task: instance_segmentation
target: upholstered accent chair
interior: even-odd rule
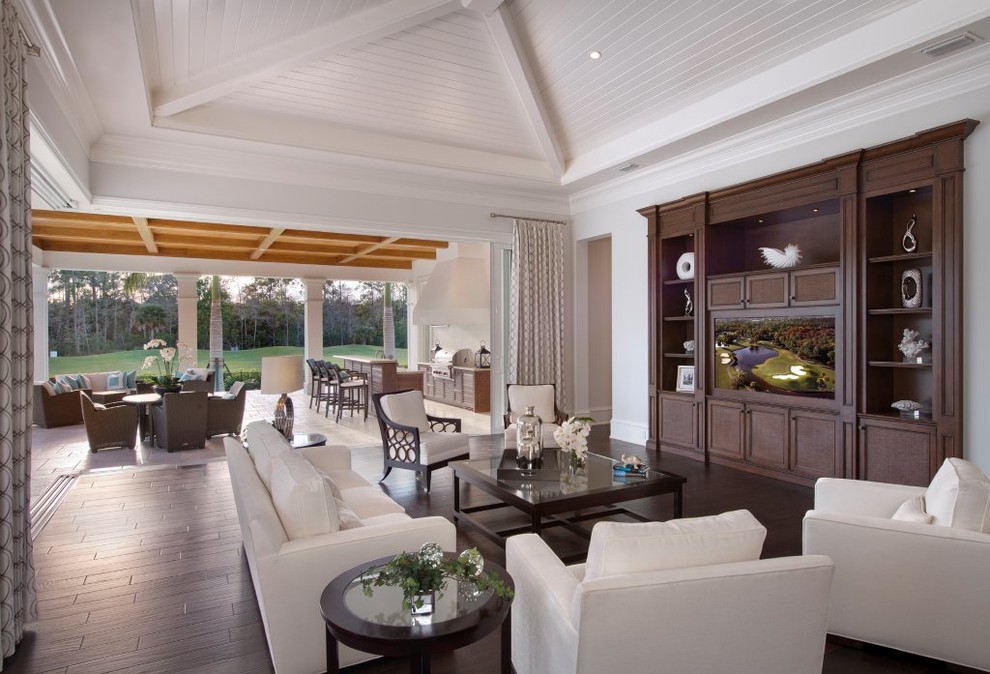
[[[124,448],[133,449],[136,444],[136,436],[138,424],[137,407],[120,402],[101,404],[96,403],[84,392],[78,392],[82,416],[91,452],[106,448]]]
[[[828,626],[829,633],[858,641],[876,644],[974,669],[990,672],[990,649],[987,642],[987,619],[990,614],[990,481],[977,466],[958,458],[946,459],[928,487],[828,478],[819,479],[815,486],[814,509],[806,514],[803,524],[803,549],[806,554],[825,554],[836,563]]]
[[[204,447],[206,442],[208,407],[208,394],[202,391],[164,394],[162,404],[151,407],[156,445],[169,451]]]
[[[244,414],[246,397],[246,390],[243,382],[238,381],[233,384],[228,392],[222,396],[216,395],[209,397],[207,403],[207,421],[206,436],[210,437],[221,434],[240,434]]]
[[[461,419],[427,416],[422,391],[408,390],[400,392],[383,394],[379,393],[372,396],[383,444],[384,473],[380,481],[384,481],[393,468],[402,468],[416,471],[419,480],[427,493],[430,488],[430,479],[432,471],[445,467],[449,461],[469,458],[469,436],[460,432]]]
[[[587,563],[567,567],[537,534],[510,536],[506,546],[507,569],[515,582],[515,597],[511,608],[512,662],[517,674],[569,674],[695,672],[821,674],[823,662],[832,562],[825,556],[811,556],[759,559],[766,530],[745,510],[715,516],[646,523],[600,522],[593,528]]]
[[[558,447],[557,443],[553,436],[554,432],[566,420],[563,412],[557,408],[555,388],[554,384],[525,385],[517,384],[510,384],[506,386],[508,406],[503,419],[505,430],[505,448],[516,448],[516,429],[515,424],[518,417],[526,412],[527,406],[533,406],[535,414],[542,420],[543,447]]]

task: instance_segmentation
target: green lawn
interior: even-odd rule
[[[83,356],[49,358],[49,371],[50,375],[92,372],[139,370],[138,375],[145,357],[155,352],[140,349]],[[303,355],[303,349],[299,347],[267,347],[258,349],[224,352],[224,362],[231,371],[260,371],[262,356],[285,355]],[[345,355],[373,358],[382,351],[382,347],[374,345],[340,345],[324,348],[324,357],[342,364],[338,356]],[[208,350],[199,350],[197,354],[198,364],[203,367],[208,366],[209,354]],[[399,367],[405,367],[407,363],[407,349],[396,349]]]

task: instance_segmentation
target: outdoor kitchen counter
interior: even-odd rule
[[[410,389],[424,390],[424,381],[422,373],[417,370],[399,369],[396,361],[385,359],[376,359],[343,355],[338,357],[344,362],[343,366],[347,371],[365,373],[368,377],[370,394],[391,392]]]
[[[431,371],[432,363],[421,363],[417,364],[424,378],[424,397],[431,400],[464,408],[479,413],[490,413],[490,369],[461,366],[452,366],[450,378],[434,377]]]

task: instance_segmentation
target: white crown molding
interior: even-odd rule
[[[178,171],[227,178],[336,189],[365,193],[433,200],[474,206],[523,209],[559,217],[568,211],[567,197],[559,187],[548,185],[529,189],[518,186],[519,180],[492,184],[464,179],[465,172],[440,170],[415,174],[395,172],[366,167],[356,167],[303,156],[274,155],[125,136],[106,135],[92,147],[90,156],[92,162],[161,170]],[[318,156],[323,153],[305,152],[300,154]]]
[[[82,146],[88,148],[105,132],[72,57],[49,0],[16,0],[20,20],[23,28],[34,44],[40,48],[40,55],[37,60],[39,69],[49,89]]]
[[[660,189],[699,176],[764,157],[818,138],[937,103],[953,97],[990,87],[990,43],[970,50],[954,59],[948,59],[781,118],[772,122],[649,167],[641,171],[575,192],[570,199],[571,215],[585,212]],[[857,148],[836,148],[834,155]]]
[[[30,125],[32,161],[41,166],[69,196],[80,204],[84,208],[91,203],[92,195],[86,182],[81,178],[34,114],[29,112]]]

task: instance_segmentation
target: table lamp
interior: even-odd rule
[[[262,357],[261,374],[261,394],[281,394],[275,406],[273,426],[287,438],[291,441],[293,432],[293,405],[288,393],[302,389],[304,382],[303,361],[302,356],[270,356]]]

